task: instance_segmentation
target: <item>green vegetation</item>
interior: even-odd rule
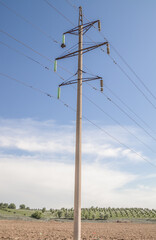
[[[25,209],[26,208],[25,204],[21,204],[20,207],[20,209]]]
[[[90,208],[82,208],[82,214],[81,216],[82,220],[107,220],[111,221],[122,220],[149,220],[156,221],[156,209],[140,208],[104,208],[92,207]],[[21,206],[17,210],[15,204],[11,203],[12,204],[4,203],[0,203],[0,218],[25,218],[33,218],[45,220],[54,219],[63,219],[72,220],[74,216],[74,213],[73,208],[69,209],[65,208],[58,209],[54,209],[46,210],[46,208],[45,207],[41,209],[31,209],[23,204],[19,205]]]
[[[8,207],[10,209],[16,209],[16,205],[14,203],[10,203]]]
[[[33,218],[37,219],[41,219],[42,215],[42,212],[38,211],[34,212],[31,216]]]
[[[43,214],[46,210],[45,206],[43,209],[42,207],[42,212]]]

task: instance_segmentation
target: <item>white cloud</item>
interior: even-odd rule
[[[143,178],[149,179],[156,178],[156,174],[150,174],[146,176]]]
[[[9,160],[0,161],[0,179],[1,201],[5,202],[14,201],[17,205],[24,203],[29,206],[36,208],[45,206],[49,208],[71,207],[73,206],[74,184],[74,164],[66,163],[44,161],[39,161],[34,159],[26,158],[16,160],[13,157]],[[82,206],[87,207],[94,205],[95,206],[132,207],[138,206],[139,207],[147,207],[156,208],[156,188],[148,188],[141,185],[133,188],[129,188],[125,189],[126,185],[135,181],[139,178],[139,176],[111,169],[104,165],[92,163],[93,164],[82,164]]]
[[[0,121],[0,133],[1,131],[0,140],[0,148],[4,149],[4,151],[9,149],[13,149],[30,152],[31,153],[50,154],[62,154],[73,155],[75,150],[75,129],[73,125],[69,126],[59,126],[53,121],[45,121],[41,122],[30,119],[10,120],[4,121],[2,118]],[[134,162],[134,161],[139,162],[144,160],[133,152],[116,143],[110,139],[106,138],[105,134],[101,133],[96,130],[91,130],[86,128],[82,137],[83,144],[82,145],[82,151],[83,153],[91,156],[95,156],[99,159],[110,158],[126,158]],[[113,131],[113,134],[117,134],[121,142],[125,143],[125,138],[129,139],[128,136],[119,133],[118,127],[111,126],[113,128],[105,127],[107,131]],[[139,153],[138,154],[144,157],[141,152],[135,151]],[[121,134],[123,139],[121,140]]]
[[[17,120],[17,122],[10,120],[12,121],[6,120],[6,124],[3,119],[2,122],[0,129],[1,134],[0,137],[0,147],[6,148],[15,148],[15,149],[27,151],[31,152],[54,153],[64,152],[73,153],[74,151],[72,144],[74,137],[73,133],[71,131],[71,127],[67,126],[63,129],[56,125],[53,121],[51,122],[40,122],[29,119],[23,120]]]
[[[0,176],[1,201],[6,202],[15,202],[17,205],[23,203],[31,207],[39,208],[45,206],[49,208],[64,207],[73,207],[74,174],[75,130],[74,126],[58,126],[54,121],[45,121],[41,122],[30,119],[10,120],[0,119]],[[156,207],[155,188],[149,188],[143,184],[137,185],[138,180],[142,179],[140,175],[130,173],[128,167],[123,170],[119,169],[115,160],[122,162],[127,166],[128,161],[140,163],[139,157],[128,149],[123,148],[107,138],[102,134],[95,130],[91,130],[86,127],[84,132],[82,150],[83,148],[82,185],[82,206],[87,207],[92,205],[121,207],[125,206],[129,207],[133,206],[144,207]],[[118,128],[112,127],[113,131],[119,134]],[[123,141],[128,140],[128,135]]]
[[[73,204],[74,174],[74,164],[43,161],[32,160],[25,158],[19,160],[13,159],[8,160],[0,161],[0,177],[1,201],[9,201],[7,200],[14,201],[19,204],[23,202],[30,206],[37,207],[42,207],[45,205],[48,207],[59,207],[64,206],[71,207]],[[133,175],[111,170],[104,166],[99,165],[92,163],[94,164],[86,164],[83,166],[82,173],[83,173],[82,180],[83,205],[92,205],[91,203],[99,202],[105,204],[105,195],[107,195],[116,189],[123,187],[127,183],[132,181],[137,177]]]

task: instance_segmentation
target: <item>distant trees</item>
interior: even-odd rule
[[[46,210],[45,206],[43,209],[42,207],[42,212],[43,214]]]
[[[82,208],[81,211],[81,219],[84,220],[99,220],[118,219],[131,219],[138,218],[142,219],[149,218],[156,218],[156,210],[152,209],[152,210],[145,208],[147,209],[135,208],[104,208],[92,207],[90,208]],[[74,212],[73,208],[69,209],[63,208],[60,209],[62,210],[56,209],[50,209],[50,211],[52,215],[53,218],[72,219],[74,218]]]
[[[25,204],[21,204],[19,207],[21,208],[19,209],[26,209],[26,208]]]
[[[10,209],[16,209],[16,205],[14,203],[10,203],[8,207]]]
[[[4,208],[8,208],[8,203],[0,203],[0,209]]]
[[[109,208],[111,207],[106,208],[93,207],[89,208],[82,208],[81,211],[81,219],[84,220],[95,220],[120,219],[156,219],[156,210],[154,209],[142,208]],[[19,208],[20,208],[19,212],[24,215],[34,217],[32,218],[40,219],[43,215],[43,218],[48,219],[50,216],[50,218],[69,219],[73,219],[74,217],[74,209],[72,208],[69,209],[65,208],[57,209],[53,209],[51,208],[48,212],[45,207],[41,209],[29,209],[31,208],[25,206],[25,204],[20,204]],[[0,210],[6,212],[8,212],[16,214],[18,210],[14,211],[15,208],[16,210],[16,205],[13,203],[7,204],[9,203],[0,203]],[[25,212],[28,210],[29,210],[31,211]]]

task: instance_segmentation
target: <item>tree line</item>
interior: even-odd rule
[[[109,219],[122,218],[126,219],[130,218],[131,219],[138,218],[143,219],[145,218],[156,219],[156,211],[155,209],[141,208],[110,208],[112,207],[105,208],[93,207],[93,206],[89,208],[82,208],[81,211],[81,216],[82,220],[105,220]],[[41,209],[31,209],[24,204],[20,204],[19,209],[24,210],[31,210],[31,217],[37,218],[38,219],[46,217],[47,215],[51,218],[66,219],[73,219],[74,217],[74,210],[73,208],[67,209],[68,208],[54,209],[46,210],[45,206]],[[0,209],[5,209],[3,210],[10,209],[16,209],[16,205],[13,203],[7,204],[9,203],[0,203]]]
[[[13,203],[7,204],[9,203],[0,203],[0,209],[4,209],[7,208],[12,209],[16,209],[16,205]],[[25,206],[25,204],[22,204],[19,206],[21,210],[22,209],[30,210],[30,208]]]

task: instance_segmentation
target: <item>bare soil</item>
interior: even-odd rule
[[[73,222],[60,222],[52,221],[46,222],[11,220],[0,220],[0,239],[13,240],[64,240],[73,239]],[[132,223],[92,223],[82,222],[82,240],[94,239],[95,240],[106,240],[110,239],[115,240],[156,240],[156,224]]]

